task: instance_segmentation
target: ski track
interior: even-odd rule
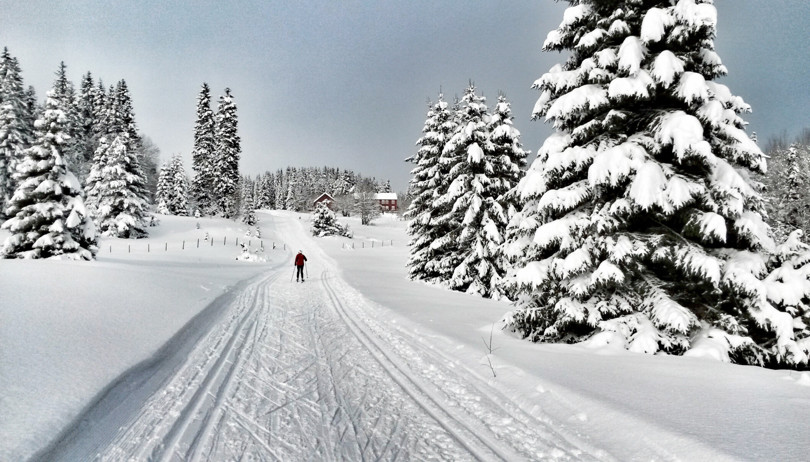
[[[327,461],[350,460],[613,460],[609,455],[582,443],[549,420],[538,419],[521,410],[483,378],[406,330],[381,320],[380,311],[330,270],[327,257],[323,256],[324,265],[317,278],[303,284],[288,282],[288,268],[270,270],[267,276],[247,285],[227,308],[221,319],[193,348],[171,378],[136,411],[98,453],[88,455],[84,459],[109,461],[128,460],[180,461],[231,460]]]

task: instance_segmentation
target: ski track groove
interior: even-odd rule
[[[481,443],[504,460],[517,460],[523,458],[531,460],[613,460],[611,456],[552,428],[553,423],[547,419],[539,420],[527,414],[498,391],[489,386],[474,372],[466,370],[437,349],[423,346],[422,342],[409,335],[409,339],[397,338],[408,334],[400,330],[386,329],[371,325],[372,319],[364,315],[362,321],[358,320],[359,312],[352,313],[339,298],[336,291],[331,285],[329,271],[323,271],[321,281],[333,305],[362,343],[364,337],[370,344],[366,348],[382,357],[410,383],[401,385],[419,403],[419,393],[428,398],[449,417],[449,423],[464,424],[464,429]],[[493,414],[510,421],[516,421],[520,426],[510,425],[505,430],[496,431],[498,423]],[[435,369],[445,369],[437,373],[429,374],[422,373],[424,379],[436,387],[428,391],[428,385],[413,371],[431,371]],[[465,380],[446,380],[461,375]],[[484,402],[491,410],[481,411]],[[547,450],[539,451],[537,446],[542,446]],[[416,364],[406,364],[417,358]],[[411,385],[417,392],[408,390]],[[425,362],[425,367],[415,367]],[[444,396],[436,398],[436,392]],[[382,332],[386,337],[375,335]],[[432,361],[421,361],[428,357]],[[375,359],[382,361],[376,354]]]
[[[376,320],[363,298],[325,268],[314,287],[286,283],[287,269],[280,267],[245,287],[223,314],[222,321],[200,338],[176,372],[118,432],[105,449],[87,458],[95,460],[270,460],[275,461],[332,460],[602,460],[611,458],[554,429],[554,422],[532,417],[486,383],[484,379],[411,334]]]

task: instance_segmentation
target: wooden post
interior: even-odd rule
[[[110,244],[109,250],[110,254],[112,251],[112,247]]]
[[[237,237],[235,242],[235,246],[239,247],[238,246],[238,237]]]
[[[197,247],[198,249],[200,244],[200,240],[198,237],[197,242]]]
[[[128,244],[128,253],[131,253],[131,246],[132,245]]]
[[[226,245],[227,237],[228,236],[225,236],[223,241],[223,245]]]
[[[165,242],[165,249],[163,250],[167,251],[168,249],[168,244],[169,243]]]
[[[150,253],[150,245],[149,243],[147,249],[148,253]]]

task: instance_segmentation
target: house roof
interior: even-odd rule
[[[313,201],[314,202],[315,202],[319,201],[325,197],[329,200],[334,201],[334,198],[329,194],[325,192],[316,197]]]
[[[375,199],[380,200],[396,200],[397,198],[397,194],[395,193],[376,193],[374,197]]]

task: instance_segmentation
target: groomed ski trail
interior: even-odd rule
[[[218,322],[199,339],[175,371],[132,415],[125,419],[113,437],[98,442],[101,449],[92,454],[71,455],[73,460],[274,460],[285,461],[312,460],[612,460],[611,456],[562,432],[555,423],[528,415],[480,376],[402,328],[384,321],[384,310],[372,304],[340,278],[338,268],[305,234],[298,220],[271,215],[272,224],[293,248],[306,248],[310,276],[304,284],[289,281],[290,267],[282,266],[246,285],[225,309]]]

